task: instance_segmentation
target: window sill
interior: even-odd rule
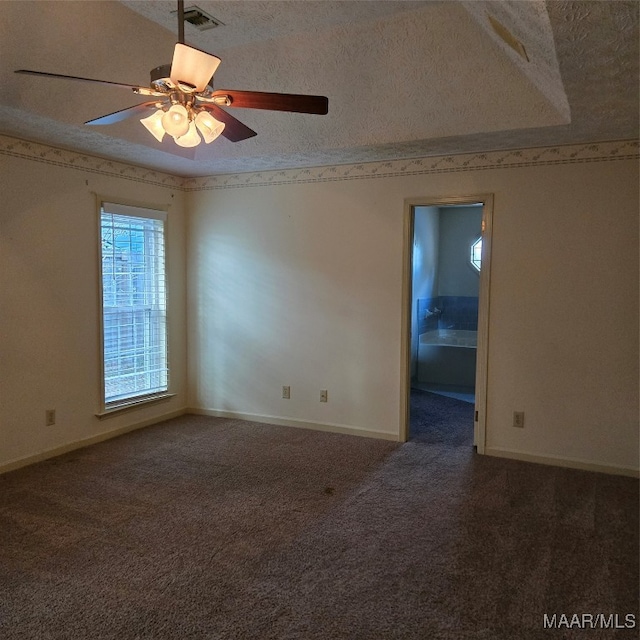
[[[144,397],[131,400],[112,405],[100,412],[95,414],[100,420],[114,416],[125,412],[130,411],[146,406],[169,400],[177,395],[173,393],[163,393],[161,394]]]

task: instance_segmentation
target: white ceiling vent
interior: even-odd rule
[[[508,29],[492,16],[490,14],[488,17],[492,27],[496,33],[507,45],[513,49],[524,59],[529,63],[529,59],[525,47]]]
[[[214,18],[203,10],[196,6],[192,6],[184,9],[184,20],[192,25],[199,30],[202,31],[210,30],[219,26],[225,26],[222,22]],[[175,15],[177,11],[170,12]]]

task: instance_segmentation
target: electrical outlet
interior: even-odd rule
[[[512,426],[516,428],[524,428],[524,422],[525,416],[524,412],[513,411],[513,422]]]
[[[55,425],[56,419],[56,413],[55,409],[49,409],[45,411],[45,425],[47,426],[51,426]]]
[[[326,390],[321,390],[320,393],[320,402],[328,402],[328,391]]]
[[[285,399],[290,399],[290,386],[283,386],[282,389],[282,398]]]

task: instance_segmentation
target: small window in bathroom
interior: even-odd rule
[[[470,257],[470,261],[472,266],[479,272],[481,269],[482,242],[482,241],[482,237],[481,236],[471,244]]]

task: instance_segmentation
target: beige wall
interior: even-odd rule
[[[398,422],[399,372],[398,320],[401,295],[400,281],[402,266],[398,258],[402,250],[402,201],[396,218],[384,204],[390,202],[384,181],[350,184],[344,182],[195,193],[190,196],[189,292],[190,376],[190,406],[249,414],[261,419],[270,417],[341,426],[397,437]],[[291,400],[281,400],[281,385],[291,385]],[[318,401],[320,389],[329,389],[329,403],[322,404]],[[361,197],[367,186],[374,192]]]
[[[185,269],[184,195],[181,191],[29,160],[0,156],[0,174],[3,178],[0,211],[0,467],[10,467],[13,463],[152,420],[183,408],[186,404]],[[98,260],[98,217],[94,192],[120,201],[159,206],[170,205],[168,216],[168,247],[171,380],[176,397],[166,402],[100,420],[94,416],[100,407]],[[56,426],[45,427],[45,409],[56,408]]]
[[[494,193],[493,244],[492,248],[486,445],[488,452],[630,470],[638,468],[638,169],[636,159],[446,173],[196,191],[189,195],[190,225],[188,246],[190,406],[202,410],[294,424],[315,424],[396,438],[400,428],[401,304],[403,260],[403,200]],[[512,428],[512,411],[526,411],[525,429]],[[291,400],[281,400],[281,385],[291,385]],[[329,389],[329,403],[318,403],[319,389]]]
[[[439,211],[440,219],[438,277],[438,296],[468,296],[477,297],[479,290],[479,274],[471,264],[470,259],[470,250],[471,246],[481,234],[482,222],[482,207],[441,207]]]

